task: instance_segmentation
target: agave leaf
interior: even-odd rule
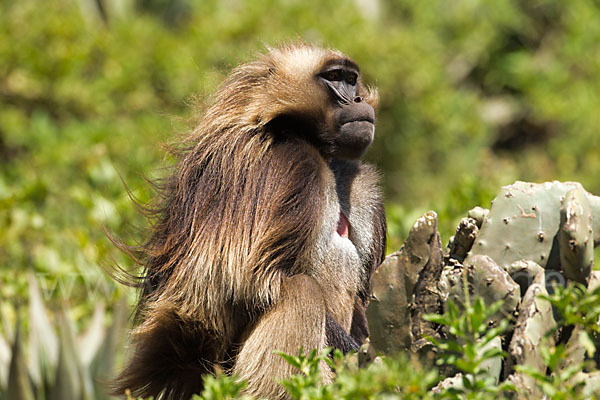
[[[106,335],[106,329],[104,325],[104,321],[106,308],[104,302],[101,301],[96,304],[92,320],[87,329],[78,339],[79,349],[79,357],[82,364],[85,368],[88,368],[99,350],[103,342]]]
[[[8,302],[0,302],[0,313],[2,328],[5,333],[6,338],[8,343],[11,343],[15,336],[14,328],[13,324],[16,316],[14,310],[11,305],[8,304]]]
[[[59,330],[59,341],[60,345],[58,359],[58,363],[56,370],[55,380],[50,392],[49,400],[62,400],[71,399],[76,400],[82,398],[82,386],[81,365],[78,358],[74,340],[73,327],[71,322],[67,317],[63,310],[58,314]]]
[[[89,369],[90,375],[94,381],[95,385],[95,390],[94,394],[96,399],[106,399],[113,398],[106,394],[106,384],[112,377],[114,371],[115,361],[115,356],[122,349],[129,320],[129,309],[126,296],[123,296],[114,306],[112,323],[107,331],[103,342],[90,365]]]
[[[53,373],[56,366],[58,355],[58,340],[47,313],[46,309],[42,300],[42,296],[34,275],[30,272],[29,277],[29,350],[30,354],[29,361],[29,370],[33,381],[39,387],[43,386],[44,381],[49,381]]]
[[[34,394],[25,363],[22,345],[22,337],[20,319],[19,317],[17,321],[17,326],[12,349],[12,357],[10,365],[7,388],[7,400],[34,400]]]
[[[2,335],[0,335],[0,392],[7,387],[8,375],[11,359],[11,350],[9,345]]]
[[[104,325],[104,320],[106,308],[104,302],[100,301],[96,305],[91,322],[86,331],[78,339],[79,359],[83,367],[81,373],[82,381],[84,386],[83,394],[84,399],[91,399],[96,398],[94,395],[94,378],[93,373],[90,367],[94,358],[98,353],[106,336],[106,329]]]

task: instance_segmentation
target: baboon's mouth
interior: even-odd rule
[[[372,124],[374,124],[374,118],[370,116],[366,115],[362,115],[364,116],[358,116],[355,118],[344,121],[343,120],[342,126],[348,124],[360,122],[366,122]]]
[[[347,218],[344,214],[344,213],[340,211],[339,219],[337,224],[336,231],[339,235],[340,236],[344,238],[348,238],[349,234],[350,224]]]

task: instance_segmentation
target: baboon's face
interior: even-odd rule
[[[377,103],[377,94],[363,86],[358,66],[352,61],[339,52],[308,48],[282,53],[274,52],[272,61],[271,92],[277,95],[271,99],[275,105],[270,124],[274,128],[272,132],[287,132],[304,137],[313,143],[326,158],[357,159],[361,157],[374,139],[375,108]]]
[[[347,59],[334,59],[327,63],[317,77],[327,89],[331,103],[329,113],[332,120],[332,132],[327,132],[333,145],[330,156],[337,158],[350,159],[357,159],[361,157],[372,142],[374,137],[374,127],[375,115],[374,108],[364,99],[359,90],[359,71],[357,66]]]

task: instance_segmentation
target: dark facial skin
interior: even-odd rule
[[[357,159],[361,157],[372,142],[374,137],[374,124],[375,116],[374,109],[358,95],[358,82],[359,72],[357,67],[351,62],[346,59],[326,65],[323,71],[317,76],[329,91],[336,107],[333,112],[336,135],[327,139],[331,144],[331,157],[343,159]]]

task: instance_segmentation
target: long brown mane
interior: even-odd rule
[[[159,189],[158,203],[150,211],[153,220],[151,237],[143,245],[132,247],[121,245],[144,269],[144,273],[132,282],[143,289],[138,305],[138,319],[143,322],[134,330],[134,343],[139,348],[130,364],[137,368],[126,368],[117,380],[117,391],[139,387],[146,389],[133,392],[136,396],[156,393],[166,387],[165,394],[181,392],[193,374],[200,380],[200,373],[212,372],[214,362],[226,368],[230,365],[229,349],[239,338],[250,317],[263,313],[278,296],[282,274],[292,275],[299,271],[306,243],[313,240],[313,227],[305,221],[319,221],[322,197],[319,170],[325,166],[317,151],[303,140],[284,134],[272,135],[267,124],[279,103],[272,102],[272,109],[257,109],[255,104],[265,104],[264,94],[270,71],[278,65],[271,55],[266,55],[257,61],[238,67],[216,93],[201,122],[185,142],[170,176]],[[173,364],[172,374],[164,375],[164,366],[155,370],[156,363]],[[200,385],[183,391],[192,395]],[[197,362],[199,357],[207,359],[201,368]]]

